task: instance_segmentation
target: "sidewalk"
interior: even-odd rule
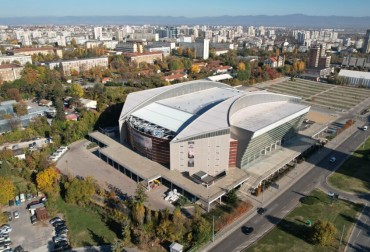
[[[344,131],[332,140],[326,144],[324,149],[316,152],[309,157],[308,160],[299,164],[292,170],[278,181],[279,187],[281,189],[277,189],[270,187],[263,193],[258,196],[254,196],[249,193],[238,191],[238,195],[243,199],[251,201],[253,205],[252,209],[229,225],[220,231],[215,236],[215,242],[209,242],[198,251],[208,251],[236,230],[241,228],[245,221],[247,221],[256,215],[256,208],[270,204],[272,201],[285,192],[297,181],[307,174],[310,170],[333,150],[335,149],[349,137],[357,131],[358,127],[362,125],[362,122],[357,122],[353,125]],[[319,181],[315,181],[318,185],[319,185]]]

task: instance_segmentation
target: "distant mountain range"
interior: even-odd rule
[[[0,25],[48,25],[52,24],[59,25],[88,24],[95,25],[121,24],[136,25],[146,24],[157,25],[214,25],[234,25],[257,26],[283,27],[318,28],[368,29],[370,29],[370,16],[364,17],[334,16],[311,16],[300,14],[291,14],[293,15],[271,16],[264,15],[228,16],[206,17],[196,17],[192,18],[180,16],[181,17],[167,16],[69,16],[57,17],[49,16],[27,17],[0,17]]]

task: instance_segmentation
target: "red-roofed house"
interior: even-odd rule
[[[280,56],[276,57],[272,57],[264,61],[264,65],[267,65],[272,68],[275,68],[284,66],[284,57]]]
[[[217,74],[223,74],[228,72],[232,70],[232,67],[230,66],[221,66],[214,68],[214,70],[216,73]]]
[[[72,121],[77,121],[78,117],[76,114],[67,114],[69,115],[65,115],[65,119],[68,121],[74,120]]]
[[[171,74],[173,75],[165,76],[163,77],[165,81],[170,82],[177,80],[180,80],[187,79],[187,75],[185,74]]]

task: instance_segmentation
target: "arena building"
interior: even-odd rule
[[[258,178],[249,183],[256,188],[261,185],[261,181],[267,178],[293,160],[312,145],[312,141],[298,140],[298,130],[311,106],[300,103],[300,98],[263,91],[247,92],[241,91],[222,83],[204,80],[198,80],[158,88],[131,93],[127,97],[119,119],[120,144],[111,140],[99,132],[94,132],[89,134],[91,140],[96,142],[103,148],[98,151],[101,158],[136,181],[149,185],[151,181],[158,179],[171,188],[175,188],[190,198],[202,201],[206,207],[230,190],[245,183],[250,177]],[[267,164],[263,165],[259,162],[265,160]],[[299,143],[291,147],[292,142]],[[285,145],[286,152],[281,152]]]
[[[265,92],[243,92],[221,83],[206,81],[193,81],[129,94],[127,98],[119,120],[121,143],[127,143],[136,151],[154,161],[166,166],[171,170],[177,170],[181,172],[187,172],[191,175],[201,171],[215,177],[227,171],[230,166],[248,169],[248,164],[259,157],[267,155],[297,134],[299,127],[309,110],[309,106],[298,103],[300,99],[295,97]]]

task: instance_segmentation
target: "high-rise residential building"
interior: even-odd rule
[[[102,38],[102,27],[94,27],[94,39],[97,39],[98,40]]]
[[[370,51],[370,29],[368,29],[365,36],[363,44],[363,52],[365,53],[369,53]]]
[[[308,67],[310,68],[314,68],[318,67],[318,65],[320,54],[320,50],[321,50],[320,46],[316,46],[316,47],[311,48],[309,52],[309,62]]]
[[[317,45],[311,48],[309,54],[309,61],[308,68],[320,68],[320,69],[329,67],[330,66],[331,56],[326,56],[326,45],[325,43],[323,44]]]

